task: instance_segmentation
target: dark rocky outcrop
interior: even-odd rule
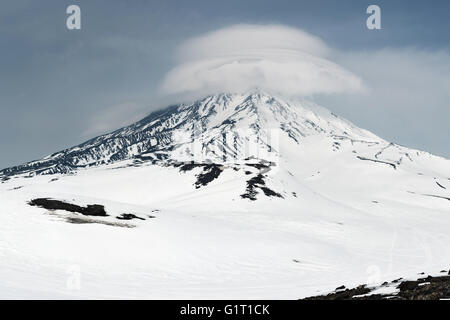
[[[211,182],[212,181],[219,177],[223,170],[223,168],[221,165],[213,164],[209,164],[205,166],[204,165],[203,172],[198,175],[197,176],[197,181],[195,182],[195,186],[196,188],[200,188],[201,186],[205,186]]]
[[[386,299],[393,300],[431,300],[450,299],[450,275],[446,275],[444,276],[429,276],[415,280],[406,281],[401,278],[393,281],[389,284],[388,282],[384,282],[381,287],[394,285],[398,290],[398,292],[393,294],[381,294],[365,295],[371,292],[375,288],[369,288],[365,285],[361,285],[355,288],[342,290],[346,287],[338,287],[335,292],[325,295],[306,298],[305,300],[382,300]]]
[[[46,198],[38,198],[30,201],[28,205],[44,208],[50,210],[64,210],[70,212],[79,213],[83,215],[90,216],[108,216],[105,211],[104,206],[96,204],[88,205],[84,207],[63,201]]]
[[[248,199],[253,201],[257,200],[256,196],[258,193],[257,189],[258,189],[262,190],[265,195],[271,197],[277,197],[282,198],[284,197],[280,194],[272,190],[265,185],[264,177],[262,174],[258,174],[258,175],[254,177],[247,181],[247,185],[246,192],[240,196],[243,197],[241,198]]]
[[[145,220],[144,218],[137,216],[133,214],[129,214],[123,213],[125,214],[121,214],[121,215],[116,217],[117,219],[122,220],[130,220],[134,219]]]

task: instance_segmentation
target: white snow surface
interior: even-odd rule
[[[179,161],[191,160],[222,164],[220,176],[205,186],[195,188],[196,176],[202,171],[200,167],[184,172],[178,167],[160,162],[135,162],[132,156],[102,165],[79,169],[70,174],[32,175],[25,174],[12,176],[0,184],[0,298],[128,299],[295,299],[329,292],[341,285],[352,287],[362,284],[374,285],[401,277],[414,277],[419,272],[432,273],[450,266],[450,161],[430,154],[390,143],[312,104],[290,102],[261,93],[244,95],[226,95],[209,97],[202,101],[198,113],[203,116],[174,130],[184,140],[198,123],[203,141],[213,141],[209,150],[196,147],[199,135],[188,141],[173,140],[168,159]],[[57,199],[80,205],[103,204],[110,217],[87,217],[59,210],[53,211],[28,205],[29,200],[44,197]],[[274,164],[262,172],[267,187],[284,197],[267,197],[258,188],[257,201],[241,198],[246,191],[247,181],[260,173],[259,169],[248,165],[264,159]],[[115,217],[123,213],[132,213],[147,220],[120,221]],[[182,108],[188,113],[192,105],[184,105],[164,126],[172,126],[176,118],[183,117]],[[235,144],[222,137],[224,132],[240,139],[249,143]],[[70,216],[104,223],[68,223]],[[275,138],[267,136],[264,129],[276,130]],[[162,143],[160,139],[150,137],[152,145]],[[131,153],[139,153],[140,148],[130,146]],[[160,151],[149,150],[149,156]],[[131,127],[121,129],[130,133]],[[105,149],[106,158],[112,154]]]

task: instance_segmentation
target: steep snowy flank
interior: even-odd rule
[[[128,159],[156,162],[190,161],[223,163],[241,161],[246,158],[253,157],[272,160],[278,156],[280,139],[290,139],[300,145],[303,137],[314,135],[334,136],[337,140],[348,139],[358,141],[363,140],[369,143],[382,143],[380,139],[366,131],[357,128],[348,122],[315,105],[298,102],[290,102],[257,91],[246,94],[224,94],[208,97],[190,104],[176,105],[151,114],[137,123],[95,138],[79,145],[53,154],[40,160],[1,170],[0,177],[22,174],[33,175],[38,174],[69,173],[81,168],[111,163]]]

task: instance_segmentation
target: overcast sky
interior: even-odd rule
[[[327,58],[360,78],[368,89],[365,93],[318,95],[316,101],[338,114],[388,140],[450,158],[450,44],[448,38],[450,27],[450,1],[443,1],[290,1],[242,0],[213,1],[172,1],[50,0],[44,1],[4,0],[0,5],[0,168],[39,158],[56,151],[79,143],[91,137],[130,123],[173,100],[161,94],[160,88],[165,75],[178,63],[176,58],[181,44],[194,37],[238,24],[275,24],[298,29],[318,38],[330,49]],[[381,8],[382,30],[367,30],[365,9],[371,4],[378,4]],[[66,7],[77,3],[81,8],[82,29],[69,31],[66,27]]]

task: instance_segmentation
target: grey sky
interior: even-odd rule
[[[41,1],[10,0],[2,2],[0,15],[0,168],[42,157],[53,152],[79,143],[92,136],[131,122],[169,101],[156,91],[165,73],[173,66],[173,54],[178,44],[187,38],[238,23],[277,23],[299,28],[319,37],[335,50],[334,60],[360,76],[372,89],[370,95],[318,97],[319,102],[335,112],[389,140],[450,158],[450,129],[448,121],[450,117],[450,64],[448,39],[450,3],[446,1],[312,1],[212,1],[138,1],[67,0]],[[365,27],[365,10],[369,4],[379,4],[382,10],[382,30],[370,31]],[[66,30],[66,7],[71,4],[79,4],[82,11],[82,29],[77,31]]]

